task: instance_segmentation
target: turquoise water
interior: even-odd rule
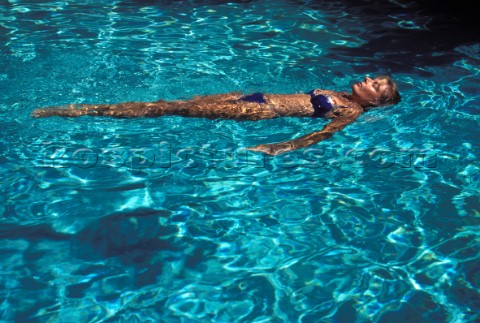
[[[105,321],[220,322],[406,322],[472,322],[480,319],[480,289],[479,112],[479,42],[459,32],[439,33],[435,18],[406,1],[386,2],[382,6],[360,2],[352,7],[341,1],[176,1],[14,1],[0,2],[0,287],[0,321]],[[345,90],[365,75],[390,74],[398,81],[403,99],[397,106],[371,111],[331,139],[306,149],[273,158],[240,150],[256,144],[288,140],[322,128],[326,121],[290,118],[253,122],[217,121],[176,117],[127,120],[87,117],[75,119],[32,119],[29,112],[38,107],[76,103],[96,103],[190,98],[195,95],[239,91],[247,92],[296,93],[318,88]]]

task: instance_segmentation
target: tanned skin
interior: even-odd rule
[[[169,115],[215,119],[252,120],[272,119],[282,117],[313,117],[315,112],[309,94],[264,94],[265,103],[249,102],[241,100],[244,94],[238,93],[223,94],[195,97],[191,100],[179,101],[132,102],[113,104],[102,104],[98,105],[84,104],[70,105],[66,107],[53,107],[37,109],[33,111],[32,115],[38,118],[54,116],[70,117],[89,116],[101,116],[119,118],[148,117],[159,117]],[[312,145],[328,138],[354,121],[368,108],[376,105],[376,101],[391,85],[380,78],[372,79],[366,77],[364,81],[352,85],[352,94],[323,90],[315,90],[315,95],[322,94],[330,96],[337,107],[324,115],[323,117],[332,120],[319,131],[313,132],[296,139],[273,144],[263,144],[245,149],[259,151],[271,155],[276,155]]]

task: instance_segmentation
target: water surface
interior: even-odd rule
[[[74,1],[42,2],[30,0],[0,3],[0,181],[1,264],[0,319],[7,321],[80,321],[323,322],[407,321],[466,322],[479,320],[479,145],[479,42],[445,16],[434,16],[408,2],[384,2],[384,6],[360,2],[270,1]],[[294,118],[248,122],[171,117],[122,120],[86,117],[75,119],[32,119],[29,113],[37,107],[78,103],[170,100],[231,91],[282,93],[300,93],[315,88],[346,90],[365,75],[390,74],[398,81],[403,99],[397,106],[371,111],[331,139],[304,150],[270,158],[240,149],[257,144],[288,140],[322,128],[326,121]],[[441,31],[439,21],[458,27],[455,37]]]

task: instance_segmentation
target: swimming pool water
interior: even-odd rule
[[[442,33],[452,27],[410,2],[328,1],[55,1],[0,1],[0,153],[0,321],[28,321],[300,322],[472,322],[480,319],[479,204],[479,41],[463,33]],[[152,119],[62,118],[32,119],[29,114],[37,107],[79,103],[170,100],[231,91],[283,93],[305,92],[314,88],[345,90],[365,75],[392,74],[399,84],[403,100],[399,105],[369,112],[329,140],[306,149],[271,158],[240,149],[253,145],[287,140],[322,128],[326,121],[290,118],[252,122],[165,117]]]

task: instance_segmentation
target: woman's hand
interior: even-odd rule
[[[282,142],[284,143],[272,144],[264,144],[258,145],[253,147],[245,148],[246,150],[262,152],[263,153],[274,156],[277,155],[282,154],[291,150],[294,149],[292,144],[289,142]]]

